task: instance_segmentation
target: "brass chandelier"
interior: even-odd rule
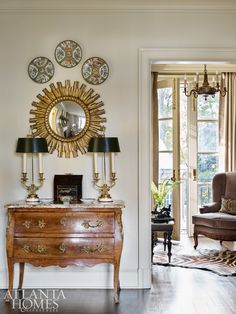
[[[199,95],[203,95],[206,101],[209,95],[210,96],[214,97],[216,93],[220,92],[220,94],[223,98],[225,96],[227,91],[225,85],[225,76],[223,72],[221,76],[220,77],[221,85],[219,82],[219,76],[217,72],[213,80],[212,86],[211,86],[208,81],[208,76],[206,68],[206,64],[204,64],[204,77],[203,81],[202,86],[199,86],[199,73],[196,73],[195,83],[195,87],[188,91],[187,86],[187,78],[185,73],[184,82],[184,94],[189,98],[192,94],[196,99]]]

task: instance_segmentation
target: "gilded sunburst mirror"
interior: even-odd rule
[[[107,120],[103,116],[105,113],[103,102],[99,100],[100,96],[91,88],[87,88],[85,84],[80,85],[78,81],[74,81],[73,85],[71,85],[70,81],[66,80],[64,85],[60,82],[50,84],[50,90],[46,88],[42,90],[45,93],[37,95],[38,102],[33,101],[32,106],[37,109],[30,109],[30,114],[35,115],[30,120],[34,136],[46,137],[50,153],[53,153],[56,149],[58,152],[58,157],[63,157],[70,158],[70,156],[77,157],[79,150],[82,154],[86,153],[90,138],[99,136],[103,134],[105,129],[103,124]]]

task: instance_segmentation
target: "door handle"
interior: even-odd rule
[[[197,169],[193,169],[193,181],[197,181]]]

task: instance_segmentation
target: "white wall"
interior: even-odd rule
[[[153,11],[142,13],[138,11],[85,11],[76,10],[70,12],[36,11],[32,9],[28,12],[19,8],[12,10],[1,9],[5,1],[0,1],[0,106],[1,110],[0,119],[0,179],[1,224],[0,233],[0,289],[7,286],[5,247],[6,208],[3,208],[5,204],[25,197],[26,192],[20,183],[21,158],[14,153],[17,137],[23,137],[28,133],[31,104],[39,93],[52,82],[69,80],[83,82],[81,74],[81,65],[88,57],[99,56],[107,60],[110,68],[110,75],[106,82],[94,88],[104,102],[107,120],[107,135],[118,136],[122,152],[117,157],[118,182],[111,192],[114,198],[123,199],[126,203],[126,208],[123,213],[124,233],[124,246],[121,264],[121,286],[126,287],[136,287],[141,286],[138,281],[138,217],[139,213],[138,202],[138,98],[138,48],[193,48],[197,47],[208,48],[221,47],[236,48],[236,39],[235,34],[236,24],[235,13],[217,11],[211,14],[183,12]],[[24,286],[93,287],[105,287],[111,285],[112,276],[107,276],[105,272],[108,266],[98,266],[92,269],[70,267],[59,271],[54,266],[46,269],[35,268],[28,266]],[[38,193],[42,197],[52,197],[53,174],[68,173],[83,174],[83,195],[89,197],[98,195],[91,182],[92,174],[92,161],[90,156],[84,155],[74,159],[58,159],[55,153],[44,159],[46,181]],[[59,42],[66,39],[73,39],[81,45],[84,54],[80,65],[72,69],[66,69],[58,65],[54,59],[54,49]],[[35,83],[28,77],[27,70],[29,62],[37,56],[46,56],[54,62],[55,74],[52,80],[44,85]]]

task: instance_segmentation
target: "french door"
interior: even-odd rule
[[[179,83],[177,79],[167,80],[158,82],[158,143],[158,168],[155,170],[158,171],[158,182],[160,183],[167,179],[179,180],[179,131],[179,88],[178,90]],[[180,235],[180,186],[177,186],[174,190],[170,192],[166,201],[166,205],[172,204],[172,214],[175,219],[175,227],[173,231],[173,238],[179,241]]]
[[[179,79],[158,81],[158,117],[157,121],[158,125],[158,143],[157,148],[158,160],[156,169],[152,169],[158,172],[158,181],[159,183],[166,179],[177,180],[181,182],[169,195],[165,205],[172,203],[172,214],[175,219],[175,229],[172,236],[179,241],[181,231],[186,233],[192,236],[193,230],[191,220],[192,215],[198,212],[199,206],[211,202],[212,193],[211,188],[212,178],[219,168],[218,161],[218,122],[219,100],[218,95],[215,98],[209,97],[206,102],[201,96],[196,99],[192,97],[186,97],[183,92],[183,86]]]
[[[216,94],[215,98],[210,97],[205,101],[204,96],[199,96],[196,100],[192,98],[188,101],[192,102],[192,108],[196,109],[189,112],[189,161],[190,179],[189,184],[190,188],[189,209],[190,218],[194,214],[198,213],[198,208],[204,204],[211,203],[212,199],[212,178],[219,170],[218,127],[219,105],[219,95]],[[188,232],[189,236],[193,234],[193,226],[189,218]]]

